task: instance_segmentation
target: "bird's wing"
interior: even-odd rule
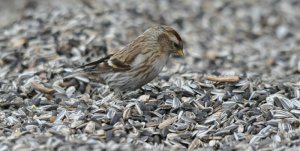
[[[125,62],[122,61],[115,57],[113,56],[116,54],[112,54],[100,59],[86,64],[79,67],[82,70],[89,73],[100,73],[113,72],[126,71],[131,69],[130,65]]]
[[[145,49],[142,48],[146,46],[142,43],[145,43],[145,39],[143,37],[139,37],[119,51],[115,53],[90,63],[81,66],[79,67],[85,71],[92,72],[104,73],[108,71],[108,72],[112,72],[112,71],[116,72],[123,71],[127,71],[133,68],[134,66],[133,62],[134,62],[138,55],[144,53]]]
[[[93,68],[99,64],[104,62],[108,62],[106,61],[113,55],[109,55],[107,56],[102,58],[98,60],[85,64],[78,67],[78,68],[83,69]]]
[[[65,76],[64,79],[66,79],[83,76],[101,83],[105,83],[104,79],[100,76],[101,74],[117,72],[130,70],[130,66],[123,63],[116,59],[114,59],[110,58],[114,55],[109,55],[105,57],[100,59],[83,65],[78,67],[77,68],[75,71]]]
[[[137,58],[138,58],[139,54],[143,55],[147,52],[147,48],[149,47],[146,42],[144,37],[142,36],[140,36],[131,43],[126,46],[126,47],[119,51],[114,54],[110,59],[113,63],[113,64],[117,65],[117,63],[119,67],[125,66],[129,66],[133,68],[136,65],[132,64]]]

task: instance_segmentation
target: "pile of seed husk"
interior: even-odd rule
[[[0,29],[0,150],[105,150],[109,151],[126,150],[286,150],[296,150],[300,145],[300,10],[299,0],[280,1],[276,0],[251,0],[247,1],[233,0],[204,0],[200,1],[190,0],[159,1],[75,0],[69,3],[62,1],[54,6],[42,5],[43,1],[30,0],[25,6],[20,19]],[[63,78],[74,71],[76,67],[84,63],[95,60],[120,49],[148,28],[159,23],[172,26],[179,32],[185,42],[186,55],[182,58],[173,57],[158,77],[150,83],[135,91],[127,92],[122,99],[115,98],[109,87],[81,76],[65,79]]]

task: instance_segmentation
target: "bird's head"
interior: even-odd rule
[[[171,27],[167,26],[156,26],[151,28],[145,32],[149,32],[154,33],[154,37],[158,43],[160,48],[160,51],[163,52],[170,54],[175,54],[179,56],[183,56],[184,55],[183,48],[183,41],[179,34]]]

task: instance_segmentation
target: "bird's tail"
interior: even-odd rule
[[[81,68],[80,70],[76,70],[67,74],[67,75],[63,77],[63,80],[66,80],[74,78],[84,82],[89,83],[90,81],[89,75],[85,73]]]
[[[78,69],[73,72],[71,72],[62,78],[65,80],[66,78],[66,80],[69,79],[74,78],[87,83],[91,82],[91,81],[99,83],[105,84],[105,81],[104,80],[100,75],[99,71],[95,72],[90,71],[86,71],[83,69]]]

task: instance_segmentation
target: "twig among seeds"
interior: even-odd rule
[[[162,129],[170,125],[176,121],[177,120],[177,116],[176,116],[172,118],[170,118],[168,119],[163,121],[163,122],[159,124],[158,128],[161,129]]]
[[[32,87],[36,90],[41,92],[45,94],[51,94],[55,92],[55,90],[50,88],[48,88],[41,84],[35,81],[34,81],[32,82],[31,83]]]
[[[219,82],[236,82],[240,80],[239,76],[218,76],[208,75],[206,78],[207,80]]]

